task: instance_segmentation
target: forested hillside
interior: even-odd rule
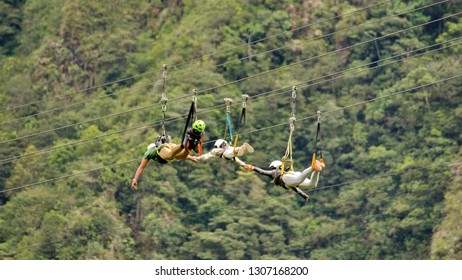
[[[323,0],[171,0],[0,0],[0,259],[426,259],[462,259],[462,174],[462,1],[450,0]],[[165,126],[175,143],[180,142],[193,95],[192,90],[197,89],[197,116],[206,122],[205,152],[213,148],[214,141],[224,136],[226,125],[225,97],[233,99],[230,115],[240,143],[247,141],[256,149],[240,159],[263,168],[284,156],[289,141],[289,119],[293,111],[296,119],[292,140],[295,171],[309,167],[315,146],[316,112],[321,109],[321,138],[316,147],[321,148],[326,165],[317,188],[309,191],[309,202],[260,175],[218,158],[200,162],[178,161],[163,166],[151,161],[140,179],[137,191],[129,186],[146,148],[162,131],[162,91],[168,95]],[[245,125],[238,126],[243,94],[248,94]],[[292,86],[297,86],[295,107],[292,103]],[[162,78],[164,63],[168,66],[166,83]]]

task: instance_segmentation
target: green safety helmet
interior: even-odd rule
[[[200,133],[202,133],[204,130],[206,125],[205,124],[202,120],[198,120],[193,123],[192,128]]]

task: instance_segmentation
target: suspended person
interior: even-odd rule
[[[320,173],[325,166],[325,163],[316,160],[314,166],[314,171],[311,166],[307,168],[302,172],[296,171],[290,171],[288,167],[281,177],[281,173],[282,161],[276,160],[270,164],[269,169],[264,169],[248,164],[244,167],[248,170],[254,171],[260,174],[271,178],[275,184],[280,186],[286,189],[291,189],[304,198],[307,202],[310,196],[305,193],[300,189],[312,189],[316,187],[318,183]]]
[[[245,167],[246,163],[239,159],[246,151],[250,153],[254,153],[254,148],[249,144],[245,142],[240,146],[235,148],[229,144],[226,140],[222,139],[218,139],[215,143],[213,149],[207,153],[195,158],[198,160],[205,160],[209,159],[213,157],[217,157],[222,158],[227,160],[231,160],[243,167]]]
[[[183,141],[183,146],[185,150],[189,153],[192,151],[194,151],[200,155],[202,155],[202,141],[204,134],[205,127],[205,123],[201,120],[196,120],[191,127],[187,130],[186,135]]]
[[[144,171],[150,159],[162,164],[171,163],[174,159],[179,160],[187,159],[192,161],[197,162],[196,157],[190,155],[191,151],[194,150],[202,156],[202,138],[205,127],[205,123],[201,120],[197,120],[188,131],[188,132],[182,145],[171,143],[153,143],[149,145],[138,168],[132,181],[132,189],[136,189],[138,180]]]

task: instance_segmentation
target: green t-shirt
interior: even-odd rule
[[[162,164],[169,163],[158,155],[158,151],[160,151],[162,147],[162,145],[158,147],[155,146],[148,149],[147,150],[144,155],[143,158],[150,160],[153,160]]]

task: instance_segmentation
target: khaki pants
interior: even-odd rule
[[[181,145],[172,143],[164,143],[160,151],[158,151],[158,155],[165,160],[170,161],[174,159],[181,160],[186,158],[189,154],[189,152],[182,148]]]

